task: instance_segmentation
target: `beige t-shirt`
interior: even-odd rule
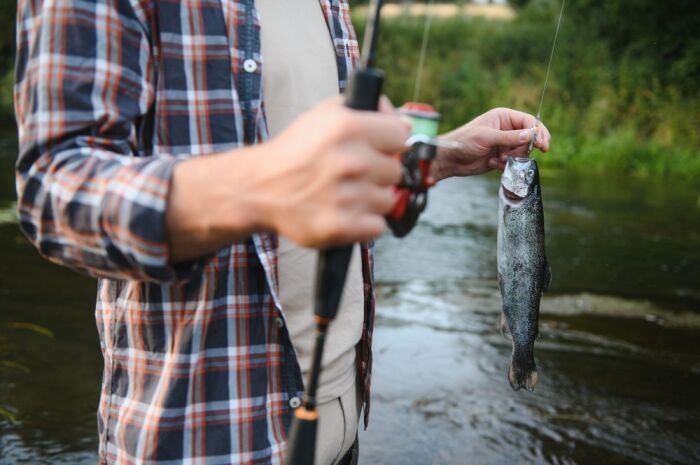
[[[274,137],[286,128],[294,119],[326,98],[339,93],[336,57],[328,27],[317,0],[257,0],[256,4],[261,20],[261,44],[264,63],[263,74],[263,96],[270,135]],[[353,386],[356,377],[355,348],[361,337],[364,317],[364,294],[359,246],[355,246],[337,319],[331,324],[324,352],[318,395],[319,403],[327,402],[340,396]],[[310,367],[315,338],[315,324],[313,320],[313,301],[318,251],[297,246],[285,237],[280,237],[278,266],[281,303],[292,342],[297,352],[299,364],[306,380]]]

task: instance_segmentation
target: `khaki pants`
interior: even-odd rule
[[[315,460],[315,465],[343,465],[357,463],[357,448],[356,443],[360,413],[360,404],[355,383],[351,388],[338,398],[318,406],[319,422],[317,433]],[[351,461],[347,461],[346,456],[351,456]]]

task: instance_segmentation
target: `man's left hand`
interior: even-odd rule
[[[527,157],[529,144],[533,136],[533,131],[537,130],[537,139],[534,147],[544,152],[548,151],[551,140],[551,135],[547,128],[532,115],[507,108],[496,108],[487,112],[461,127],[441,137],[450,141],[458,142],[463,145],[460,149],[444,148],[439,149],[438,155],[433,164],[431,175],[436,181],[453,176],[469,176],[483,173],[493,169],[504,169],[508,156]]]

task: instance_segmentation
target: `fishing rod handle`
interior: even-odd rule
[[[384,72],[375,68],[362,68],[355,71],[352,75],[346,92],[345,105],[350,108],[355,110],[378,111],[379,101],[382,93],[384,81]]]
[[[352,243],[351,245],[330,248],[321,251],[319,256],[315,302],[315,315],[322,320],[329,322],[335,318],[338,310],[353,249]],[[379,100],[382,93],[384,78],[384,73],[380,70],[372,68],[356,70],[351,76],[349,85],[346,94],[345,105],[353,110],[374,111],[378,110]]]
[[[316,286],[315,307],[314,312],[317,318],[317,323],[322,323],[327,324],[335,318],[339,307],[353,249],[353,244],[347,246],[335,247],[322,250],[319,256]]]
[[[305,409],[305,407],[299,407],[295,412],[295,416],[290,433],[287,447],[285,464],[290,465],[313,465],[315,452],[316,436],[318,421],[318,412],[315,410],[310,411]]]

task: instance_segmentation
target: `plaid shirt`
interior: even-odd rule
[[[199,260],[175,265],[169,264],[164,217],[173,166],[183,158],[209,154],[264,141],[267,136],[261,92],[260,24],[253,0],[18,0],[16,107],[20,144],[17,166],[18,215],[21,228],[42,254],[55,262],[99,277],[96,318],[105,364],[98,418],[100,464],[281,464],[293,407],[303,391],[302,378],[278,298],[276,235],[262,232]],[[359,54],[346,0],[319,0],[336,50],[341,91]],[[363,336],[358,348],[358,366],[367,414],[371,361],[370,343],[374,313],[370,249],[366,245],[363,250],[366,306]]]

